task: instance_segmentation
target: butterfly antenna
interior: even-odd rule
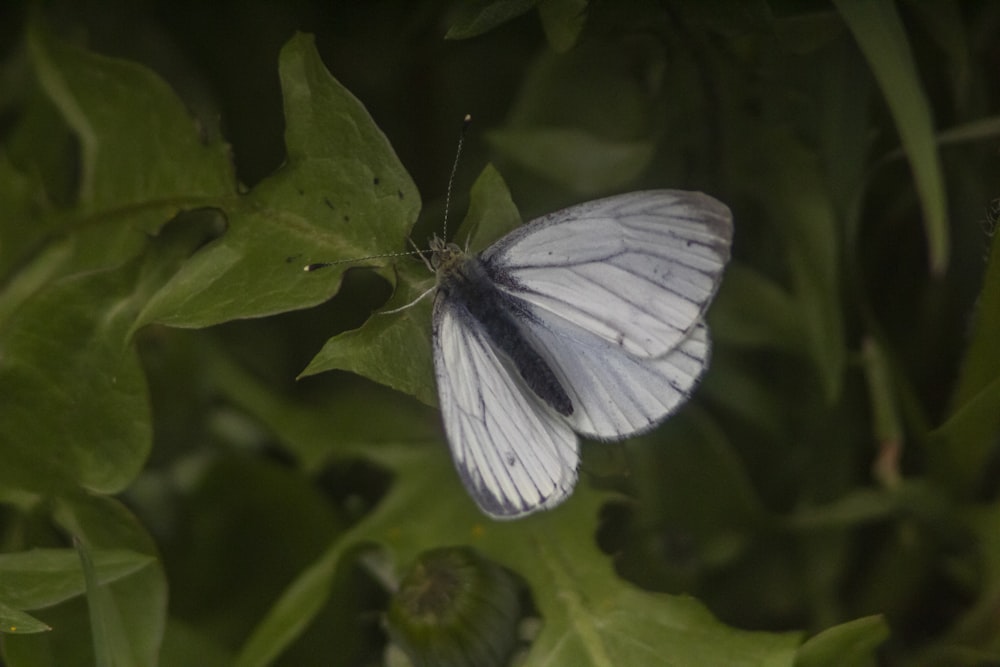
[[[317,270],[344,263],[355,263],[362,262],[367,260],[407,256],[421,253],[418,251],[409,251],[407,252],[401,252],[378,254],[354,258],[338,260],[327,262],[310,263],[304,266],[303,271],[310,272]]]
[[[453,186],[463,146],[464,140],[467,129],[471,123],[472,119],[470,114],[466,114],[463,120],[463,124],[460,133],[455,157],[448,181],[444,208],[443,237],[447,241],[447,228],[450,205]]]

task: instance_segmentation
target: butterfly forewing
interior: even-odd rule
[[[589,202],[545,216],[519,228],[483,252],[484,264],[498,286],[536,306],[623,347],[628,353],[646,357],[661,357],[679,344],[700,319],[717,288],[728,256],[731,237],[731,213],[722,203],[701,193],[664,190],[637,192]]]

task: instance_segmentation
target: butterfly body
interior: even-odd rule
[[[438,263],[438,284],[435,299],[435,309],[453,309],[457,317],[480,326],[495,349],[502,353],[502,363],[513,366],[531,391],[559,414],[570,416],[573,411],[572,403],[550,367],[526,339],[518,321],[532,318],[531,314],[523,301],[498,287],[503,282],[503,276],[490,271],[490,267],[474,255],[469,255],[452,243],[437,251]]]
[[[575,486],[579,456],[577,433],[599,440],[618,440],[650,430],[676,409],[690,394],[707,365],[710,347],[703,313],[718,287],[731,243],[731,215],[725,205],[701,193],[661,190],[630,193],[586,203],[542,217],[517,229],[475,256],[437,239],[432,244],[432,266],[437,272],[433,325],[435,371],[446,433],[457,469],[470,494],[485,513],[497,519],[514,518],[561,503]]]

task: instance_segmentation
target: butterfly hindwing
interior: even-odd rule
[[[700,321],[677,347],[661,357],[651,359],[632,355],[623,348],[589,331],[549,314],[545,319],[525,321],[531,340],[556,374],[574,406],[574,411],[567,418],[574,431],[588,437],[604,440],[617,440],[648,431],[666,418],[690,396],[708,363],[710,348],[706,325]]]

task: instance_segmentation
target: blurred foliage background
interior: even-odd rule
[[[373,664],[1000,665],[1000,283],[996,228],[1000,213],[1000,3],[977,1],[438,0],[186,2],[5,2],[0,13],[0,641],[6,665],[362,665]],[[440,229],[459,127],[466,112],[474,118],[453,186],[452,219],[510,220],[514,204],[524,219],[605,194],[658,187],[704,190],[731,205],[735,220],[734,258],[709,318],[715,344],[712,367],[692,401],[663,427],[623,445],[585,444],[580,488],[566,506],[522,521],[496,525],[477,513],[452,470],[434,406],[427,309],[368,319],[391,298],[402,304],[426,277],[419,262],[381,257],[305,275],[303,264],[403,251]]]

